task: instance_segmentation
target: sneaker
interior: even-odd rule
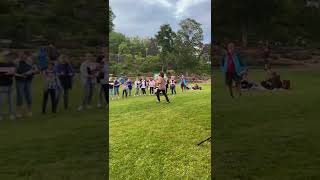
[[[158,100],[155,102],[160,103],[160,101]]]
[[[102,108],[102,104],[98,104],[97,107],[98,108]]]
[[[168,101],[165,103],[169,104],[172,102]]]
[[[83,110],[83,106],[79,106],[77,110],[80,111],[82,111]]]

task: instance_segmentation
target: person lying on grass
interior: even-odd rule
[[[234,81],[236,85],[236,89],[240,97],[241,95],[241,90],[240,86],[241,78],[244,68],[243,62],[242,64],[239,54],[234,51],[234,45],[233,43],[229,43],[227,46],[227,51],[225,55],[223,56],[221,64],[222,72],[224,73],[225,77],[225,81],[230,93],[230,95],[233,99],[234,98],[233,89],[233,83]]]

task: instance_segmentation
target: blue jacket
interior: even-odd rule
[[[41,48],[38,55],[38,64],[40,68],[47,68],[48,66],[48,61],[47,54],[44,48]]]
[[[234,53],[233,56],[233,62],[235,67],[235,71],[238,76],[242,76],[242,74],[245,69],[245,67],[241,60],[239,55],[236,53]],[[228,59],[226,58],[228,58],[227,54],[225,54],[222,59],[221,67],[224,74],[227,72],[228,64]]]

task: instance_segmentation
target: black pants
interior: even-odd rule
[[[165,90],[162,90],[158,89],[156,93],[156,95],[159,102],[160,100],[160,92],[162,92],[162,93],[165,97],[167,102],[169,102],[169,100]]]
[[[46,111],[46,107],[48,102],[49,94],[51,99],[52,112],[55,113],[56,113],[56,106],[57,108],[56,99],[56,90],[54,89],[47,89],[49,90],[45,90],[44,93],[43,103],[42,108],[42,112],[45,113]]]
[[[107,105],[109,104],[109,84],[104,84],[106,85],[102,85],[103,91],[104,91],[104,95]]]
[[[146,94],[146,89],[145,88],[141,88],[142,92],[142,94]]]
[[[150,87],[150,94],[154,94],[154,87]]]
[[[170,87],[172,94],[176,94],[176,91],[175,86],[170,86]]]
[[[123,90],[122,95],[123,99],[125,94],[126,99],[128,94],[127,90]]]

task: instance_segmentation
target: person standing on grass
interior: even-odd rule
[[[13,104],[13,88],[12,90],[13,82],[13,78],[15,74],[16,69],[11,57],[7,56],[9,55],[9,52],[0,56],[0,110],[3,109],[4,109],[3,106],[4,99],[7,98],[9,114],[9,118],[12,120],[16,119],[15,118],[15,116]],[[4,119],[3,118],[3,117],[0,111],[0,120]]]
[[[65,55],[61,55],[59,58],[59,62],[56,66],[56,73],[58,77],[61,84],[61,89],[57,89],[56,96],[56,105],[58,106],[61,94],[61,91],[63,91],[64,109],[67,110],[69,105],[69,91],[71,90],[72,86],[72,79],[74,75],[74,71],[71,65],[71,64],[68,63],[68,57]]]
[[[149,82],[150,90],[150,95],[154,95],[155,81],[155,79],[154,81],[152,77]]]
[[[21,118],[23,115],[22,116],[23,111],[24,99],[25,99],[27,107],[27,110],[26,115],[29,117],[33,116],[32,115],[32,82],[34,75],[38,73],[38,68],[34,65],[29,53],[27,52],[23,52],[25,53],[20,54],[20,56],[16,70],[16,74],[15,74],[17,95],[16,99],[17,103],[17,118]]]
[[[187,85],[187,81],[184,76],[183,74],[180,81],[180,84],[182,92],[184,92],[184,90],[185,90]]]
[[[42,108],[42,113],[45,114],[49,96],[50,94],[51,101],[52,113],[56,113],[57,111],[57,100],[56,96],[57,88],[58,90],[61,86],[59,78],[56,71],[54,69],[54,63],[52,62],[50,62],[47,69],[43,71],[44,83],[44,92]]]
[[[111,77],[109,77],[109,86],[108,84],[109,88],[109,99],[111,96],[111,100],[113,100],[114,93],[113,95],[114,84]]]
[[[166,88],[166,83],[164,79],[164,73],[162,72],[161,71],[157,79],[158,88],[156,93],[157,99],[158,104],[160,101],[160,93],[161,93],[165,96],[167,103],[171,103],[170,102],[165,90]]]
[[[87,53],[85,57],[85,61],[81,64],[80,69],[80,75],[83,92],[82,104],[79,106],[78,111],[82,111],[83,109],[84,108],[91,109],[91,103],[93,94],[94,86],[94,82],[95,78],[94,69],[92,68],[93,58],[92,54],[91,53]]]
[[[115,99],[117,95],[118,99],[120,99],[119,91],[120,87],[120,82],[117,78],[117,76],[114,81],[114,93]]]
[[[270,50],[268,46],[265,46],[263,50],[263,54],[264,64],[264,68],[265,70],[269,69],[270,65],[269,58],[270,60],[270,54],[271,54]]]
[[[139,82],[138,78],[137,77],[135,83],[134,81],[135,89],[135,96],[139,96],[140,80]]]
[[[130,78],[128,78],[128,80],[126,82],[128,90],[129,97],[130,95],[131,97],[132,87],[132,82]]]
[[[102,108],[102,103],[104,98],[103,97],[106,92],[108,92],[108,87],[107,89],[108,83],[108,82],[109,81],[105,80],[106,70],[107,72],[107,67],[105,61],[105,56],[101,55],[100,54],[97,58],[96,62],[97,64],[97,80],[96,80],[98,84],[98,102],[97,106],[98,108]]]
[[[240,87],[241,78],[242,74],[245,69],[241,61],[239,56],[234,50],[234,45],[233,43],[229,43],[227,47],[227,51],[226,53],[223,57],[221,65],[222,65],[222,70],[225,76],[225,81],[230,93],[230,95],[233,99],[234,98],[233,89],[233,81],[235,82],[237,93],[238,91],[239,96],[241,96],[241,85]]]
[[[172,77],[171,75],[170,86],[170,87],[172,95],[176,94],[176,82],[173,75]]]
[[[145,97],[146,95],[146,85],[147,87],[146,81],[143,77],[141,80],[141,87],[142,93]]]
[[[123,99],[125,95],[126,99],[128,95],[128,87],[126,82],[125,81],[122,85],[122,97]]]

